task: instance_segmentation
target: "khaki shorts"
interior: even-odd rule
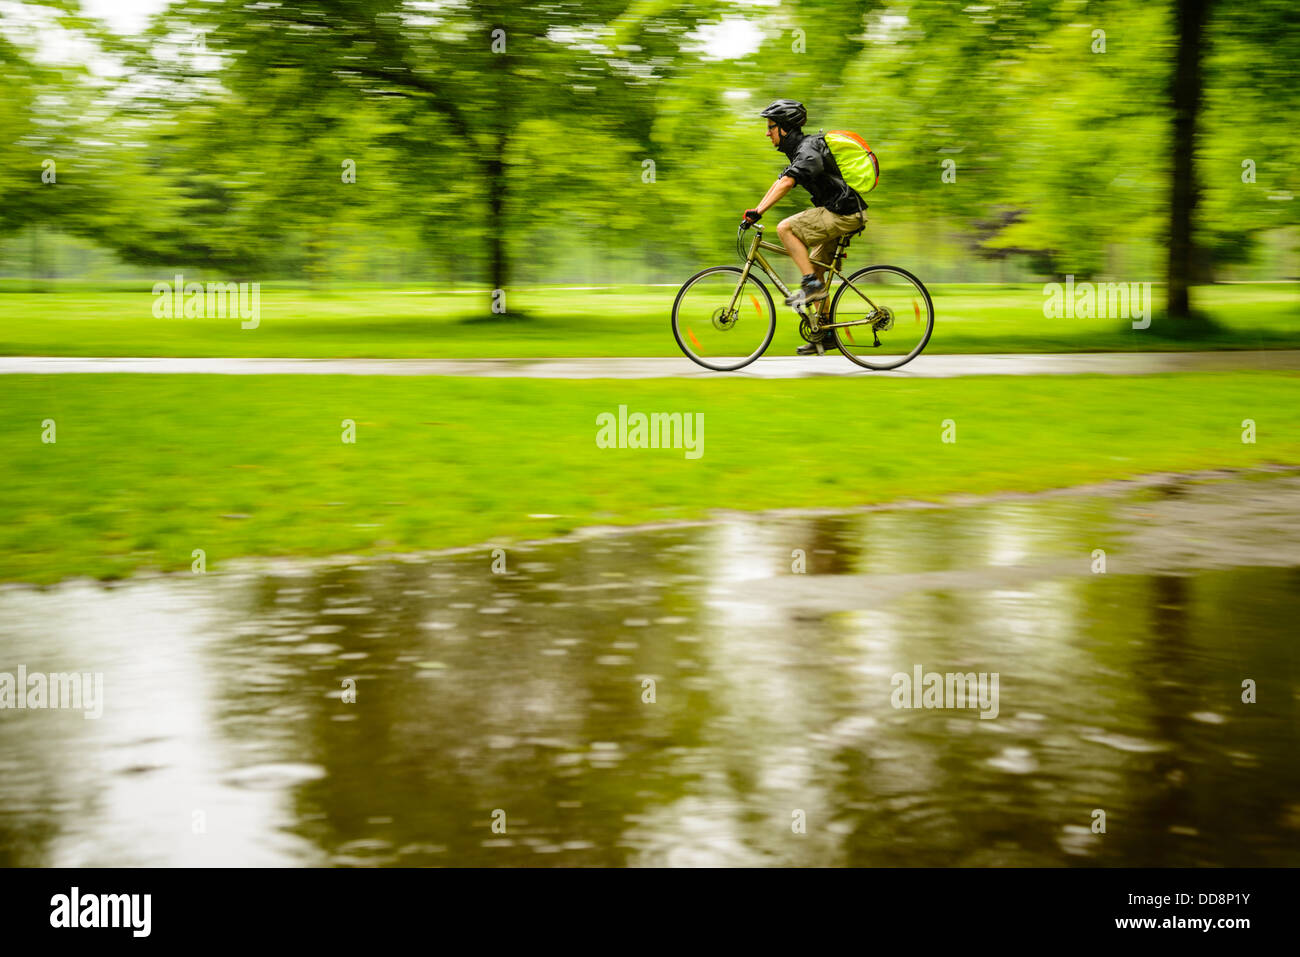
[[[832,212],[824,206],[815,206],[789,217],[790,229],[808,248],[808,255],[819,262],[835,264],[835,247],[839,245],[840,237],[856,232],[866,224],[868,214],[844,216]],[[828,298],[817,301],[817,311],[824,316],[829,314],[830,302]],[[813,271],[821,281],[826,279],[826,269],[814,262]]]
[[[832,264],[837,245],[841,237],[852,233],[863,227],[866,221],[865,214],[839,215],[824,207],[813,207],[788,218],[792,232],[808,247],[812,259],[823,263]],[[814,262],[814,273],[824,281],[827,270]],[[819,302],[820,311],[825,315],[829,299]]]

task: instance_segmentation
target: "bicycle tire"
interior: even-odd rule
[[[706,276],[722,272],[734,273],[739,279],[744,270],[740,267],[728,265],[706,268],[692,276],[682,285],[674,301],[670,320],[674,337],[679,347],[686,356],[699,365],[712,371],[735,371],[744,367],[763,355],[770,345],[776,329],[776,314],[775,305],[771,295],[767,288],[752,270],[745,279],[754,283],[763,294],[767,302],[769,322],[767,335],[759,349],[739,363],[727,364],[711,363],[693,353],[683,342],[678,326],[678,308],[685,294],[694,283]]]
[[[834,336],[835,344],[839,351],[857,365],[875,371],[884,371],[898,368],[909,362],[922,352],[932,336],[935,320],[935,314],[932,299],[924,284],[915,276],[903,268],[886,265],[871,265],[858,270],[848,277],[850,283],[875,271],[888,271],[904,277],[916,286],[924,298],[927,308],[927,328],[918,345],[905,356],[892,358],[889,362],[868,362],[843,347],[839,337],[839,329],[830,329]],[[835,322],[841,296],[850,288],[846,283],[841,282],[832,300],[830,312],[831,322]]]

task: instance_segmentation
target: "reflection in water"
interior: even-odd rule
[[[937,510],[902,509],[826,517],[738,517],[713,526],[599,537],[509,551],[507,575],[491,575],[488,555],[260,567],[226,574],[0,592],[0,670],[104,672],[106,704],[98,722],[73,711],[0,710],[0,863],[9,865],[400,864],[1294,865],[1300,861],[1300,775],[1296,766],[1299,675],[1291,632],[1300,612],[1300,567],[1294,523],[1300,480],[1189,485],[1179,493],[1044,499]],[[1000,674],[999,717],[981,721],[977,710],[893,708],[891,675],[925,670]],[[1244,679],[1259,682],[1258,704],[1241,703]],[[1092,574],[1093,549],[1107,550],[1108,573]],[[1095,810],[1105,811],[1106,833],[1093,833]]]

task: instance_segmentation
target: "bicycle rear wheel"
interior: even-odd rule
[[[672,313],[673,334],[679,346],[686,355],[701,366],[715,371],[732,371],[743,367],[762,355],[770,343],[775,330],[776,318],[774,303],[765,286],[751,272],[741,286],[742,268],[733,266],[718,266],[704,270],[689,279],[681,288],[674,302]]]
[[[853,362],[868,369],[883,370],[896,368],[910,361],[924,349],[932,334],[934,323],[934,308],[929,294],[919,279],[901,268],[889,266],[869,266],[855,272],[836,291],[831,308],[831,321],[837,325],[832,328],[838,349]]]

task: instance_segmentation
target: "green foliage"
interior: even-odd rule
[[[930,279],[1162,278],[1169,206],[1172,21],[1168,6],[1139,0],[995,2],[961,8],[940,0],[795,0],[775,6],[645,0],[410,5],[399,0],[249,4],[183,0],[158,15],[144,38],[120,38],[78,15],[74,4],[47,5],[42,19],[12,21],[0,33],[0,235],[27,228],[8,265],[44,276],[51,230],[87,238],[134,264],[247,278],[480,280],[495,286],[553,281],[678,280],[701,265],[734,258],[734,224],[786,164],[764,138],[757,110],[779,95],[807,102],[811,129],[849,127],[863,134],[882,159],[881,185],[870,197],[869,257],[914,266]],[[1277,0],[1249,5],[1220,3],[1208,23],[1204,96],[1197,160],[1201,189],[1197,220],[1204,259],[1203,277],[1295,275],[1299,173],[1291,140],[1300,123],[1300,16],[1292,3]],[[41,61],[35,24],[85,37],[124,65],[120,77]],[[775,220],[807,204],[798,190],[769,215]],[[753,50],[704,42],[744,35],[754,30]],[[58,162],[58,184],[39,181],[46,157]],[[344,161],[355,163],[356,182],[342,181]],[[1244,160],[1254,163],[1255,183],[1242,182]]]

